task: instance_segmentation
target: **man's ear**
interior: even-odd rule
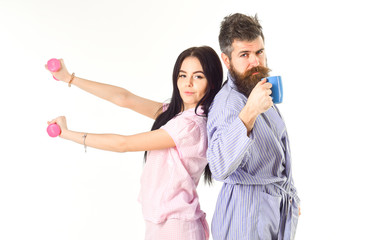
[[[227,68],[228,69],[230,69],[230,59],[225,53],[221,53],[221,57],[223,62]]]

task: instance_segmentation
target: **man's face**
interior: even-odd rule
[[[253,41],[241,41],[235,40],[232,44],[233,49],[230,60],[223,52],[221,56],[226,66],[229,70],[234,79],[237,86],[240,91],[247,96],[248,96],[257,83],[263,78],[268,76],[269,71],[271,70],[266,67],[266,56],[262,37],[259,37]]]
[[[246,41],[242,41],[234,40],[232,44],[233,50],[231,54],[231,59],[223,53],[222,58],[227,68],[230,70],[231,68],[230,63],[238,73],[242,74],[252,68],[259,66],[266,67],[266,56],[262,37],[258,37],[258,38],[250,42]]]

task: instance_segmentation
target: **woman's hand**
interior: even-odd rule
[[[51,73],[56,79],[67,83],[69,82],[71,78],[71,74],[68,71],[64,63],[64,60],[62,59],[57,59],[59,60],[61,64],[61,68],[56,72],[51,72]],[[46,64],[45,63],[45,67],[49,72],[49,70]]]
[[[51,124],[55,123],[58,124],[61,130],[60,138],[62,136],[63,132],[68,130],[67,125],[66,119],[65,116],[61,116],[59,117],[58,117],[50,121],[48,121],[48,125]]]

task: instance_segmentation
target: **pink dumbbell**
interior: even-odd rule
[[[54,123],[49,125],[48,124],[47,131],[48,135],[51,137],[56,137],[60,135],[61,134],[61,130],[58,124]]]
[[[57,58],[53,58],[51,59],[47,62],[47,66],[48,70],[52,72],[56,72],[60,70],[61,68],[61,64],[60,60],[56,59]],[[53,75],[54,79],[59,80],[57,79],[56,79]]]

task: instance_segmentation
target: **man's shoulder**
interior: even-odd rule
[[[217,94],[214,99],[212,106],[212,110],[214,108],[242,108],[246,103],[247,102],[247,98],[236,90],[231,87],[230,87],[228,83],[226,83]]]

